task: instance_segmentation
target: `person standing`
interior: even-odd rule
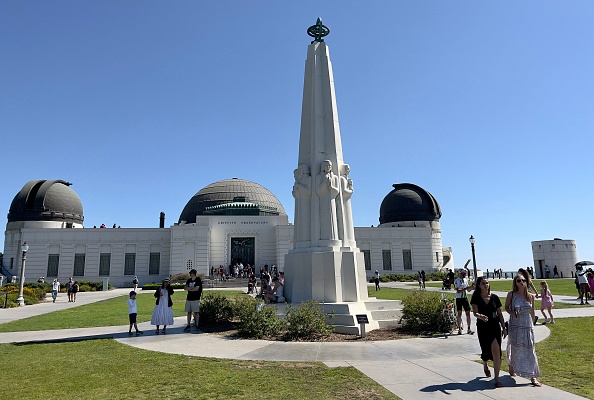
[[[187,312],[187,324],[183,332],[191,332],[191,326],[192,313],[194,316],[194,326],[199,333],[199,322],[200,300],[203,289],[201,278],[197,276],[197,271],[193,268],[190,272],[190,279],[187,280],[184,290],[187,291],[187,295],[185,307],[185,311]]]
[[[68,302],[72,302],[73,300],[72,287],[73,289],[74,282],[72,277],[70,277],[69,280],[66,285],[67,286],[67,290]]]
[[[554,265],[553,272],[553,278],[558,278],[559,276],[558,269],[556,265]]]
[[[58,280],[58,278],[55,278],[52,283],[52,293],[53,303],[55,303],[57,298],[60,287],[60,283]]]
[[[422,285],[422,289],[424,289],[427,287],[425,286],[426,280],[426,274],[424,270],[421,270],[420,274],[421,276]]]
[[[374,279],[375,287],[376,291],[380,290],[380,275],[378,271],[379,270],[375,270]]]
[[[462,309],[464,309],[466,316],[468,327],[467,334],[475,334],[471,329],[470,304],[469,306],[467,291],[468,292],[474,289],[474,286],[469,286],[468,280],[466,277],[466,270],[460,268],[459,273],[459,277],[454,281],[454,285],[456,292],[457,326],[458,324],[458,335],[462,335]]]
[[[129,320],[130,324],[129,327],[129,335],[132,336],[132,327],[134,326],[137,336],[144,333],[138,329],[137,322],[137,314],[136,295],[136,291],[131,291],[129,295],[130,297],[127,302],[128,306]]]
[[[488,279],[483,277],[478,277],[476,283],[476,289],[471,298],[471,302],[473,309],[473,313],[477,320],[477,334],[481,350],[481,359],[483,362],[485,375],[490,378],[491,374],[488,365],[488,360],[492,360],[494,368],[494,377],[495,387],[501,387],[502,385],[499,381],[499,376],[501,365],[501,354],[502,331],[504,339],[507,335],[504,319],[501,309],[502,303],[497,295],[491,293]]]
[[[156,298],[156,304],[153,311],[151,319],[151,325],[156,325],[156,334],[159,334],[159,325],[164,325],[161,333],[166,334],[166,325],[174,325],[172,308],[173,304],[171,296],[175,293],[174,292],[170,285],[170,278],[165,278],[162,283],[161,287],[158,288],[154,294]]]
[[[76,301],[76,297],[79,290],[79,286],[77,281],[73,281],[72,288],[71,290],[72,302],[74,302]]]
[[[588,299],[588,293],[590,292],[587,277],[587,271],[583,270],[583,266],[576,266],[576,276],[578,280],[579,286],[580,304],[583,305],[585,299],[585,304],[589,304]]]
[[[133,284],[133,291],[135,291],[136,293],[139,284],[139,280],[138,280],[137,276],[135,276],[132,282]]]
[[[505,309],[510,315],[508,331],[508,338],[506,352],[510,375],[515,376],[515,374],[530,379],[533,386],[540,387],[541,383],[536,379],[541,375],[535,350],[534,329],[534,296],[528,292],[527,285],[527,281],[523,274],[517,274],[513,281],[513,290],[508,293],[506,298]]]

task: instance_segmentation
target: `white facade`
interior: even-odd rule
[[[427,273],[442,269],[444,267],[454,269],[453,260],[448,259],[444,260],[444,252],[442,247],[441,232],[439,222],[418,221],[401,227],[384,224],[376,228],[372,227],[368,228],[359,227],[355,229],[355,235],[358,246],[364,254],[366,272],[368,277],[377,270],[382,274],[405,274],[423,270]]]
[[[550,277],[552,278],[555,265],[560,275],[565,278],[572,277],[575,272],[575,265],[578,261],[577,247],[575,240],[570,240],[554,239],[554,240],[532,241],[532,247],[535,277],[543,279],[545,276],[545,269],[547,265],[550,270]]]
[[[288,216],[198,216],[196,224],[175,225],[168,228],[95,228],[35,228],[17,227],[12,223],[11,228],[5,232],[3,263],[3,275],[20,275],[21,264],[20,245],[26,241],[29,246],[26,263],[26,281],[35,281],[40,277],[52,278],[56,275],[62,282],[72,276],[77,280],[99,281],[108,276],[111,283],[116,286],[129,285],[136,274],[142,283],[158,282],[164,277],[194,269],[207,276],[211,266],[228,265],[232,263],[231,240],[235,238],[254,238],[254,266],[261,269],[265,264],[277,266],[280,271],[284,271],[284,257],[293,247],[293,225],[288,224]],[[439,222],[418,221],[416,226],[355,228],[355,238],[359,247],[365,255],[365,270],[368,279],[376,269],[382,274],[393,273],[414,273],[421,270],[427,272],[439,269],[443,266],[443,255]],[[404,268],[404,253],[410,249],[412,269]],[[85,258],[81,274],[75,273],[75,263],[80,273],[82,254]],[[389,251],[390,264],[384,263],[385,251]],[[52,273],[52,265],[57,262],[57,275]],[[104,270],[99,271],[103,253]],[[104,268],[109,257],[109,269]],[[451,263],[446,267],[454,268]]]

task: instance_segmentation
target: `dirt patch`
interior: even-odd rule
[[[368,341],[382,341],[389,340],[406,339],[418,337],[404,332],[397,326],[392,328],[384,328],[371,331],[366,333],[365,339],[357,335],[352,335],[337,333],[332,333],[325,336],[321,336],[307,340],[296,340],[304,342],[345,342]],[[232,338],[238,338],[238,332],[239,322],[223,322],[221,323],[201,326],[201,330],[206,333],[216,334]],[[282,334],[275,337],[268,337],[263,339],[274,341],[284,341]]]

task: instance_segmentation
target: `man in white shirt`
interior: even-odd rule
[[[462,333],[462,308],[464,308],[466,314],[468,327],[467,334],[474,334],[471,328],[470,305],[468,299],[467,292],[468,292],[474,289],[474,285],[469,287],[468,279],[466,277],[466,271],[463,269],[459,269],[459,277],[455,279],[454,283],[454,287],[456,291],[456,306],[457,312],[458,334],[461,335]]]
[[[56,301],[60,287],[60,284],[57,278],[56,277],[53,281],[52,286],[52,292],[53,304]]]

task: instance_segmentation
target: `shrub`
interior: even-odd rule
[[[218,293],[209,293],[204,295],[200,303],[200,322],[204,324],[211,324],[229,321],[233,318],[233,311],[231,303],[228,298]]]
[[[417,282],[417,273],[416,273],[402,274],[388,274],[380,275],[380,281],[385,282],[397,281],[402,282]],[[437,272],[431,272],[426,275],[426,281],[443,281],[447,274],[446,272],[439,271]]]
[[[287,331],[284,336],[286,340],[305,339],[313,339],[329,335],[333,332],[333,326],[326,324],[326,315],[323,311],[319,303],[315,301],[303,302],[298,308],[292,305],[287,305],[286,314]]]
[[[144,290],[149,290],[154,291],[161,287],[162,283],[148,283],[150,284],[146,284],[142,285],[141,289]],[[185,283],[171,283],[170,285],[174,290],[178,289],[182,289],[185,287]]]
[[[444,298],[440,293],[427,291],[413,290],[411,293],[405,296],[402,301],[403,306],[402,313],[402,329],[411,333],[419,334],[422,333],[438,333],[451,332],[455,324],[451,317],[450,308],[453,307],[452,301]]]
[[[260,339],[264,337],[274,336],[279,334],[285,326],[284,322],[277,317],[276,312],[276,308],[272,307],[267,307],[260,301],[248,296],[243,296],[236,299],[233,309],[234,315],[239,319],[241,323],[237,334],[241,337],[254,338]]]

